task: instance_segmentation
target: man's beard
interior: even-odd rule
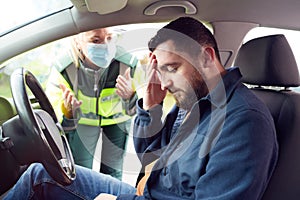
[[[183,94],[185,95],[183,98],[179,97],[176,98],[176,94],[175,97],[176,105],[181,108],[186,110],[190,110],[195,103],[203,97],[207,95],[208,93],[208,89],[206,84],[203,80],[201,75],[196,70],[195,76],[191,76],[187,81],[190,83],[190,87],[186,93]]]

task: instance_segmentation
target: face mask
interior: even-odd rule
[[[107,68],[110,64],[115,55],[116,51],[116,47],[114,43],[100,44],[88,43],[87,46],[87,57],[97,66],[101,68]]]

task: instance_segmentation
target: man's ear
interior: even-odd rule
[[[203,52],[203,56],[205,64],[208,64],[210,62],[214,62],[215,58],[215,52],[213,48],[208,46],[206,47],[204,47]]]

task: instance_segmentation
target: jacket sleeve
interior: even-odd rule
[[[79,118],[77,118],[69,119],[64,116],[63,117],[62,124],[61,122],[64,131],[67,132],[72,132],[76,130],[78,124]]]
[[[137,108],[137,116],[134,122],[134,129],[133,134],[135,150],[139,158],[143,165],[147,165],[159,157],[161,153],[163,148],[166,144],[166,136],[167,138],[166,130],[163,125],[161,118],[162,118],[162,105],[158,105],[154,107],[148,111],[144,110],[142,107],[143,100],[141,99],[136,102]]]

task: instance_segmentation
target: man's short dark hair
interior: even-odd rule
[[[149,41],[148,46],[149,50],[153,52],[157,47],[160,44],[168,40],[172,40],[175,44],[177,48],[180,48],[192,54],[197,52],[199,54],[199,46],[210,46],[215,50],[217,58],[220,60],[219,52],[216,41],[213,35],[208,28],[199,21],[193,18],[189,17],[181,17],[171,22],[159,30],[155,36]]]

